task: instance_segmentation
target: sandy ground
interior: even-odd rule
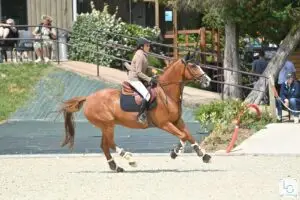
[[[56,155],[51,155],[47,157],[29,157],[19,158],[1,156],[0,161],[0,200],[21,200],[25,199],[36,200],[80,199],[121,200],[178,200],[187,199],[222,200],[226,199],[235,200],[270,200],[279,199],[279,180],[288,176],[300,180],[300,157],[250,156],[214,156],[212,164],[205,164],[193,154],[186,154],[173,160],[167,155],[135,155],[136,160],[139,164],[137,168],[131,168],[126,161],[117,156],[114,157],[118,164],[126,169],[126,173],[115,173],[110,171],[103,155],[91,156],[73,156],[69,157]]]

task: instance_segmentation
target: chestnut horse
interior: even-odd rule
[[[109,165],[110,169],[117,172],[122,172],[125,170],[118,166],[111,155],[110,148],[127,160],[132,167],[136,166],[136,163],[133,159],[132,154],[117,146],[114,141],[114,128],[116,124],[135,129],[145,129],[153,126],[168,132],[178,137],[180,141],[171,152],[171,156],[174,160],[181,152],[182,154],[187,140],[190,143],[197,154],[206,163],[210,162],[211,156],[205,153],[205,149],[201,149],[199,145],[190,133],[181,116],[182,112],[182,100],[183,88],[186,81],[197,80],[205,87],[209,86],[211,80],[207,74],[197,65],[190,62],[192,59],[189,52],[185,57],[171,63],[165,68],[163,73],[158,77],[158,85],[153,89],[156,93],[156,106],[147,112],[148,123],[142,124],[137,121],[137,111],[124,111],[120,101],[123,90],[108,88],[100,90],[88,96],[75,97],[64,102],[60,111],[64,113],[65,125],[65,138],[61,146],[69,144],[69,148],[73,149],[75,132],[74,128],[73,113],[79,111],[84,104],[84,114],[90,123],[102,130],[102,137],[101,146]]]

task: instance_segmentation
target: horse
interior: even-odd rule
[[[183,152],[187,141],[190,143],[193,149],[199,157],[201,157],[204,163],[209,163],[212,157],[204,151],[190,133],[182,118],[182,98],[184,85],[188,81],[197,80],[205,87],[209,87],[211,79],[199,66],[192,62],[193,58],[188,51],[187,55],[174,61],[165,67],[162,74],[157,77],[158,83],[155,87],[148,87],[151,97],[149,105],[147,109],[147,122],[144,124],[138,122],[137,117],[141,96],[125,80],[122,84],[121,89],[111,88],[106,88],[95,92],[87,96],[80,96],[64,101],[61,106],[60,111],[64,116],[65,135],[64,140],[61,144],[61,148],[68,144],[69,148],[73,150],[75,133],[74,126],[74,120],[73,113],[78,111],[84,106],[83,113],[90,123],[101,130],[102,134],[101,143],[101,147],[106,158],[110,169],[116,172],[124,172],[123,168],[117,165],[110,153],[110,149],[128,161],[129,165],[133,167],[137,166],[136,162],[133,158],[132,153],[126,151],[115,144],[114,137],[114,129],[115,125],[120,125],[124,127],[135,129],[144,129],[154,127],[161,129],[179,138],[179,143],[171,150],[170,155],[173,160]]]

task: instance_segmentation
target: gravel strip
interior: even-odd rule
[[[64,200],[68,199],[129,200],[170,200],[194,199],[215,200],[222,200],[226,199],[235,200],[270,200],[279,199],[279,180],[288,176],[300,180],[300,157],[234,156],[214,156],[212,164],[204,164],[197,156],[184,155],[173,160],[168,156],[139,155],[135,156],[138,166],[137,168],[131,168],[126,161],[115,155],[116,162],[125,169],[126,173],[115,173],[110,171],[103,155],[84,157],[25,157],[21,158],[5,157],[0,157],[0,200],[21,200],[25,199],[36,200],[60,199]]]

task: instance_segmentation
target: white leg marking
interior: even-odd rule
[[[195,144],[191,144],[192,147],[197,146],[198,146],[200,150],[203,154],[203,157],[206,153],[205,149],[201,149],[201,148],[197,142],[193,143]]]
[[[116,146],[116,152],[123,158],[127,160],[130,166],[135,167],[137,166],[136,162],[134,161],[131,153],[129,152],[125,152],[123,148],[118,148],[120,147]],[[122,154],[124,153],[124,155],[120,155]]]
[[[180,142],[182,146],[179,150],[178,153],[179,154],[180,154],[184,153],[185,145],[186,147],[186,142],[183,142],[181,139]]]

